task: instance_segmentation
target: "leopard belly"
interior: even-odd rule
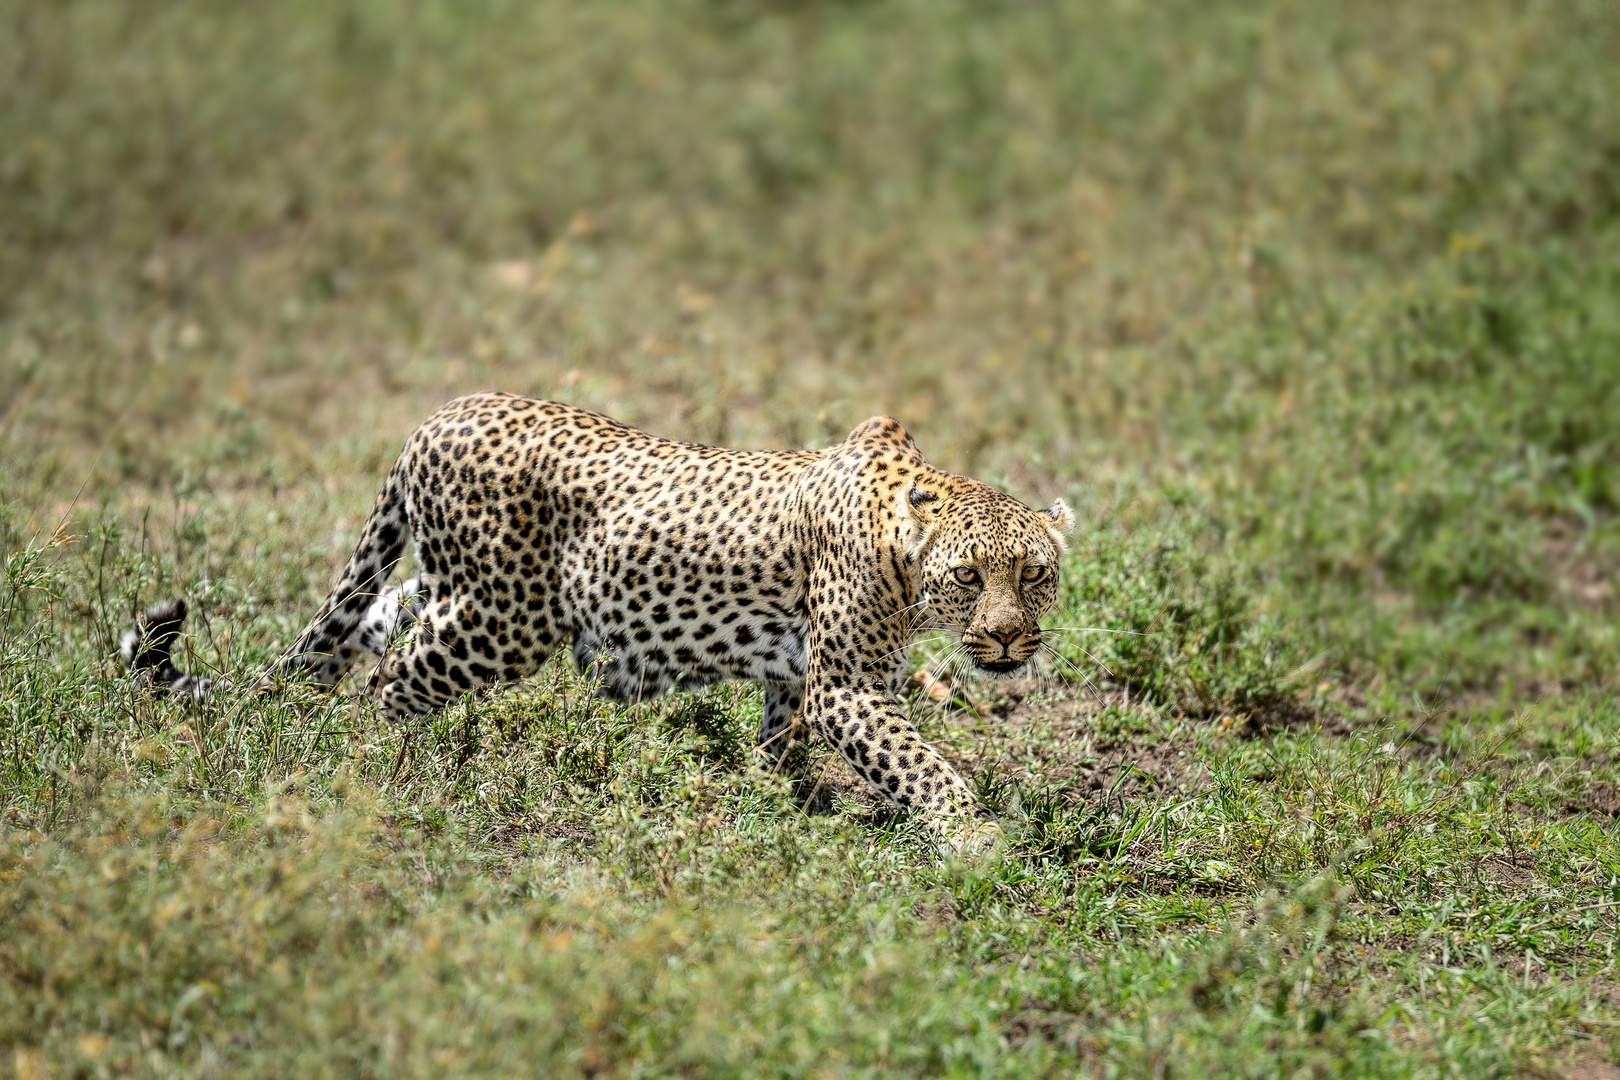
[[[661,632],[644,641],[637,639],[637,633],[615,625],[603,625],[606,620],[583,624],[574,632],[573,657],[577,667],[603,696],[629,704],[676,689],[692,689],[733,679],[802,684],[805,677],[805,640],[802,625],[794,629],[781,619],[766,618],[752,624],[740,622],[735,627],[748,636],[747,643],[721,653],[713,651],[716,643],[667,638]],[[772,624],[783,628],[775,634],[769,631]]]
[[[564,544],[562,587],[566,617],[561,628],[573,635],[573,657],[578,668],[605,696],[628,703],[646,699],[678,687],[688,689],[733,679],[803,684],[807,665],[807,619],[801,588],[778,544],[741,545],[722,560],[706,562],[694,553],[624,541],[637,533],[611,518],[578,546]]]

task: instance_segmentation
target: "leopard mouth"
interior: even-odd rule
[[[989,661],[975,659],[976,666],[980,669],[996,675],[1012,675],[1024,667],[1026,661],[1009,658]]]

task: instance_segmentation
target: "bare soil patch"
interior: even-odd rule
[[[942,718],[954,742],[972,747],[962,762],[974,771],[990,763],[1022,783],[1062,786],[1073,794],[1089,800],[1111,792],[1123,798],[1163,796],[1197,789],[1203,782],[1204,768],[1189,740],[1165,733],[1169,718],[1133,703],[1127,691],[1110,687],[1091,689],[1031,680],[1010,680],[973,686],[975,711],[953,710]],[[1242,722],[1232,717],[1229,726],[1236,729]]]
[[[1596,1058],[1588,1058],[1575,1063],[1565,1074],[1567,1080],[1620,1080],[1620,1067]]]
[[[1130,699],[1124,691],[1106,688],[1093,693],[1083,688],[1024,680],[1006,680],[963,687],[946,703],[919,701],[911,718],[966,777],[988,769],[1025,786],[1056,785],[1078,798],[1092,802],[1107,792],[1122,798],[1165,797],[1195,790],[1204,783],[1204,768],[1187,738],[1164,737],[1165,718],[1146,711],[1127,712],[1122,723],[1108,706],[1125,707]],[[880,813],[888,808],[838,755],[822,753],[812,772],[820,789],[813,802],[820,804],[845,796]],[[1227,718],[1235,735],[1243,735],[1244,718]]]
[[[1555,592],[1568,602],[1578,606],[1606,612],[1620,611],[1620,597],[1615,584],[1620,575],[1620,552],[1594,545],[1590,539],[1590,531],[1563,520],[1554,520],[1546,529],[1540,551]]]
[[[1612,783],[1601,783],[1595,785],[1584,794],[1565,803],[1563,809],[1566,815],[1584,813],[1613,820],[1620,819],[1620,786]]]

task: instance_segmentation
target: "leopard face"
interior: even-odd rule
[[[1056,600],[1064,538],[1073,521],[1072,511],[1061,499],[1045,510],[1035,511],[1002,494],[981,487],[962,494],[930,491],[918,484],[903,496],[902,516],[911,527],[925,607],[935,624],[955,633],[980,671],[1004,677],[1018,674],[1039,649],[1042,640],[1039,622]]]

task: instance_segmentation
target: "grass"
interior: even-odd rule
[[[1601,2],[955,4],[944,0],[497,4],[0,3],[0,751],[0,1075],[1136,1075],[1547,1076],[1620,1057],[1616,979],[1620,505],[1620,25]],[[413,424],[449,396],[488,386],[561,398],[676,436],[744,446],[823,446],[875,412],[902,417],[931,458],[1035,501],[1065,495],[1083,512],[1053,619],[1060,656],[1033,682],[964,685],[912,703],[918,726],[968,772],[1015,839],[994,865],[952,866],[823,755],[826,813],[745,766],[760,695],[736,685],[622,709],[596,700],[560,660],[520,687],[465,699],[421,727],[396,731],[348,695],[193,709],[144,697],[119,676],[117,639],[141,605],[176,594],[191,602],[190,664],[241,676],[288,642],[336,575],[386,467]]]

